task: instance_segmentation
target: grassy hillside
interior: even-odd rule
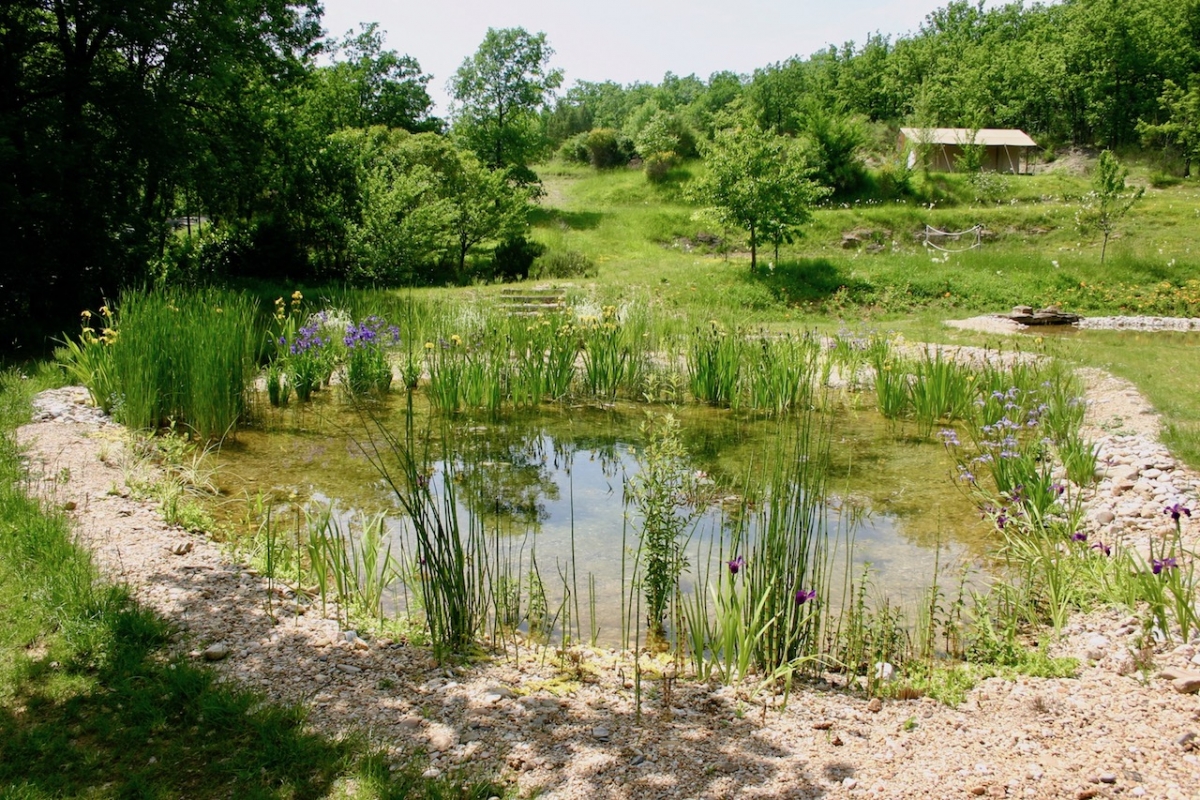
[[[542,169],[547,193],[533,217],[534,237],[552,250],[573,250],[589,256],[599,268],[596,291],[614,297],[648,292],[669,307],[699,312],[716,307],[767,319],[834,313],[848,316],[908,314],[929,308],[941,313],[1002,311],[1015,304],[1062,306],[1088,313],[1200,314],[1200,284],[1187,284],[1198,276],[1190,235],[1200,218],[1200,187],[1191,181],[1163,189],[1150,188],[1121,226],[1101,265],[1099,237],[1081,235],[1074,223],[1080,197],[1090,189],[1088,179],[1065,172],[1003,178],[1003,201],[975,202],[973,189],[962,175],[935,175],[918,180],[917,193],[930,202],[860,200],[819,208],[797,243],[782,248],[777,262],[769,250],[763,253],[769,268],[751,276],[741,232],[717,229],[686,198],[685,185],[696,166],[676,171],[665,185],[651,185],[639,171],[552,167]],[[978,250],[948,255],[922,246],[925,225],[952,232],[982,225],[984,242]],[[858,247],[843,246],[848,234],[858,239]]]

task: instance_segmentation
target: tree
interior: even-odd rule
[[[492,169],[514,168],[522,172],[539,154],[545,145],[539,113],[562,80],[562,71],[547,67],[553,51],[548,44],[544,33],[530,34],[522,28],[489,29],[476,54],[464,61],[449,84],[454,101],[454,132]]]
[[[1076,216],[1077,225],[1084,231],[1099,231],[1103,237],[1101,264],[1104,262],[1108,240],[1121,220],[1144,194],[1144,188],[1140,187],[1127,195],[1125,179],[1129,171],[1120,165],[1116,157],[1111,151],[1106,150],[1101,153],[1092,176],[1092,191],[1083,198],[1083,202]]]
[[[1184,165],[1184,177],[1190,177],[1192,161],[1200,157],[1200,75],[1192,78],[1190,90],[1186,91],[1169,79],[1165,80],[1162,94],[1158,100],[1167,117],[1165,122],[1154,124],[1139,120],[1138,130],[1147,145],[1157,141],[1169,152],[1174,151],[1183,157]]]
[[[812,205],[829,191],[810,179],[804,156],[794,141],[759,129],[750,125],[718,131],[705,153],[706,173],[699,179],[692,192],[695,199],[713,208],[722,222],[748,232],[751,253],[751,272],[757,271],[757,248],[764,239],[779,244],[810,218]]]
[[[348,32],[340,43],[331,43],[327,48],[335,60],[333,64],[315,70],[309,97],[310,110],[326,134],[348,127],[361,128],[380,125],[416,132],[440,130],[441,121],[429,115],[433,105],[426,88],[431,76],[423,73],[416,59],[383,48],[383,34],[376,23],[362,25],[358,33]]]
[[[133,4],[119,0],[11,0],[0,4],[0,236],[7,250],[0,271],[0,337],[59,332],[82,309],[148,277],[148,265],[162,253],[169,235],[169,219],[181,211],[197,215],[196,191],[219,183],[239,186],[228,194],[245,203],[272,196],[272,180],[279,175],[268,149],[279,98],[301,77],[319,34],[319,7],[315,0],[185,0]]]

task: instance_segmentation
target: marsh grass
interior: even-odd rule
[[[188,293],[154,290],[125,293],[112,316],[115,339],[111,344],[112,410],[119,420],[133,428],[155,430],[174,421],[186,426],[203,440],[218,439],[233,432],[245,413],[245,393],[253,372],[253,357],[262,338],[254,308],[246,295],[209,289]]]
[[[745,341],[742,333],[738,331],[730,332],[720,323],[714,320],[705,328],[696,330],[692,335],[688,352],[687,366],[691,394],[696,400],[718,407],[732,407],[738,402]]]

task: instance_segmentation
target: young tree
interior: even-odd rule
[[[784,240],[809,219],[812,205],[830,191],[810,179],[805,157],[793,140],[766,132],[752,125],[718,131],[705,153],[706,172],[697,182],[692,193],[694,199],[713,208],[723,223],[745,230],[748,234],[751,253],[751,272],[757,271],[757,248],[763,240],[777,242]]]
[[[554,51],[549,47],[544,33],[530,34],[522,28],[489,29],[476,54],[464,61],[450,82],[450,89],[455,102],[453,112],[455,133],[492,169],[515,168],[522,172],[543,148],[542,124],[539,115],[554,89],[561,85],[562,71],[547,66]]]
[[[1186,91],[1170,79],[1164,80],[1162,94],[1158,100],[1167,117],[1167,121],[1157,124],[1139,121],[1138,130],[1147,145],[1156,142],[1161,143],[1166,150],[1179,152],[1184,161],[1184,177],[1190,177],[1192,161],[1200,156],[1200,75],[1192,78],[1190,89]]]
[[[1104,262],[1108,240],[1121,220],[1144,194],[1144,188],[1140,187],[1135,191],[1127,194],[1125,179],[1129,171],[1120,165],[1116,157],[1111,151],[1106,150],[1101,153],[1092,176],[1092,191],[1084,197],[1081,207],[1076,214],[1077,224],[1082,231],[1099,231],[1103,237],[1101,263]]]

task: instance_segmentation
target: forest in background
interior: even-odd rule
[[[1045,147],[1148,148],[1166,170],[1188,175],[1200,136],[1200,0],[1081,0],[990,9],[960,0],[933,12],[909,35],[872,37],[762,67],[751,75],[665,76],[659,84],[576,83],[566,88],[546,36],[517,29],[493,30],[450,80],[454,106],[449,121],[433,117],[426,76],[413,58],[385,49],[382,32],[371,24],[337,39],[322,30],[318,3],[277,0],[14,0],[0,7],[0,179],[0,337],[6,349],[72,328],[79,312],[130,286],[250,279],[406,285],[514,278],[526,273],[537,248],[525,240],[526,212],[541,190],[533,167],[553,154],[600,168],[638,163],[654,181],[683,160],[702,158],[719,173],[720,156],[736,148],[801,161],[812,188],[795,200],[805,209],[824,198],[875,195],[904,200],[909,183],[893,147],[898,126],[1021,127]],[[784,226],[763,233],[778,244]]]

